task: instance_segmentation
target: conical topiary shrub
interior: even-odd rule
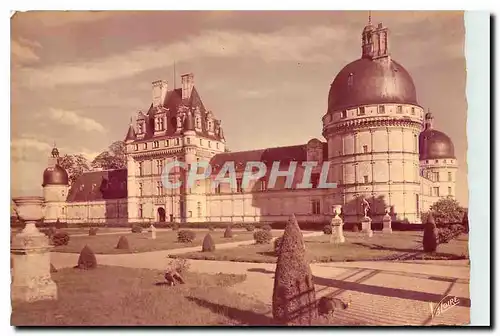
[[[211,252],[215,251],[215,244],[210,234],[211,233],[207,233],[203,241],[202,248],[202,252]]]
[[[432,213],[429,213],[427,220],[427,221],[424,226],[423,241],[423,248],[424,252],[435,252],[437,248],[438,243],[437,238],[438,240],[438,233]]]
[[[127,238],[125,236],[121,236],[117,244],[116,249],[129,249],[129,244]]]
[[[310,325],[318,316],[313,279],[310,267],[305,255],[305,246],[301,232],[296,219],[294,215],[292,215],[285,229],[281,244],[276,267],[272,302],[273,308],[273,315],[275,322],[281,325]]]
[[[95,254],[93,252],[88,245],[85,245],[85,246],[82,250],[79,257],[78,262],[77,268],[89,270],[87,269],[93,269],[97,267],[97,262]]]
[[[230,225],[229,224],[226,228],[225,232],[224,233],[224,238],[232,238],[233,236],[232,229]]]
[[[57,270],[53,265],[54,264],[50,263],[50,273],[54,273],[58,271]]]

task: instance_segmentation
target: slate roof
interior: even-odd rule
[[[98,201],[109,199],[120,199],[127,198],[127,169],[118,169],[116,170],[93,171],[83,173],[72,185],[68,194],[67,202],[75,202]]]

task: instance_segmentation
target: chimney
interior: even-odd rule
[[[192,90],[194,86],[194,77],[193,73],[189,73],[181,76],[182,94],[182,99],[189,99],[191,95]]]
[[[161,106],[164,102],[168,87],[167,81],[163,80],[159,80],[152,82],[152,99],[153,105],[154,107]]]

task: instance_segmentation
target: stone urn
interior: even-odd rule
[[[342,206],[340,205],[334,205],[333,208],[334,217],[336,218],[340,218],[340,215],[342,210]]]
[[[44,218],[44,201],[43,197],[32,196],[34,197],[19,197],[13,199],[18,215],[25,223],[25,227],[21,232],[13,237],[11,248],[11,255],[13,259],[13,265],[11,289],[11,297],[13,301],[18,301],[31,302],[40,300],[53,299],[57,299],[57,289],[56,284],[52,281],[50,273],[50,252],[51,246],[46,235],[39,231],[36,226],[36,222]]]
[[[332,219],[330,224],[332,229],[332,233],[330,236],[330,242],[333,243],[343,243],[345,242],[345,238],[343,234],[343,222],[341,217],[340,217],[342,206],[340,205],[334,205],[333,208],[334,215]]]

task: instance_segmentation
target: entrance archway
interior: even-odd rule
[[[166,218],[166,213],[164,208],[163,207],[159,207],[157,211],[158,213],[158,221],[161,222],[165,222]]]

